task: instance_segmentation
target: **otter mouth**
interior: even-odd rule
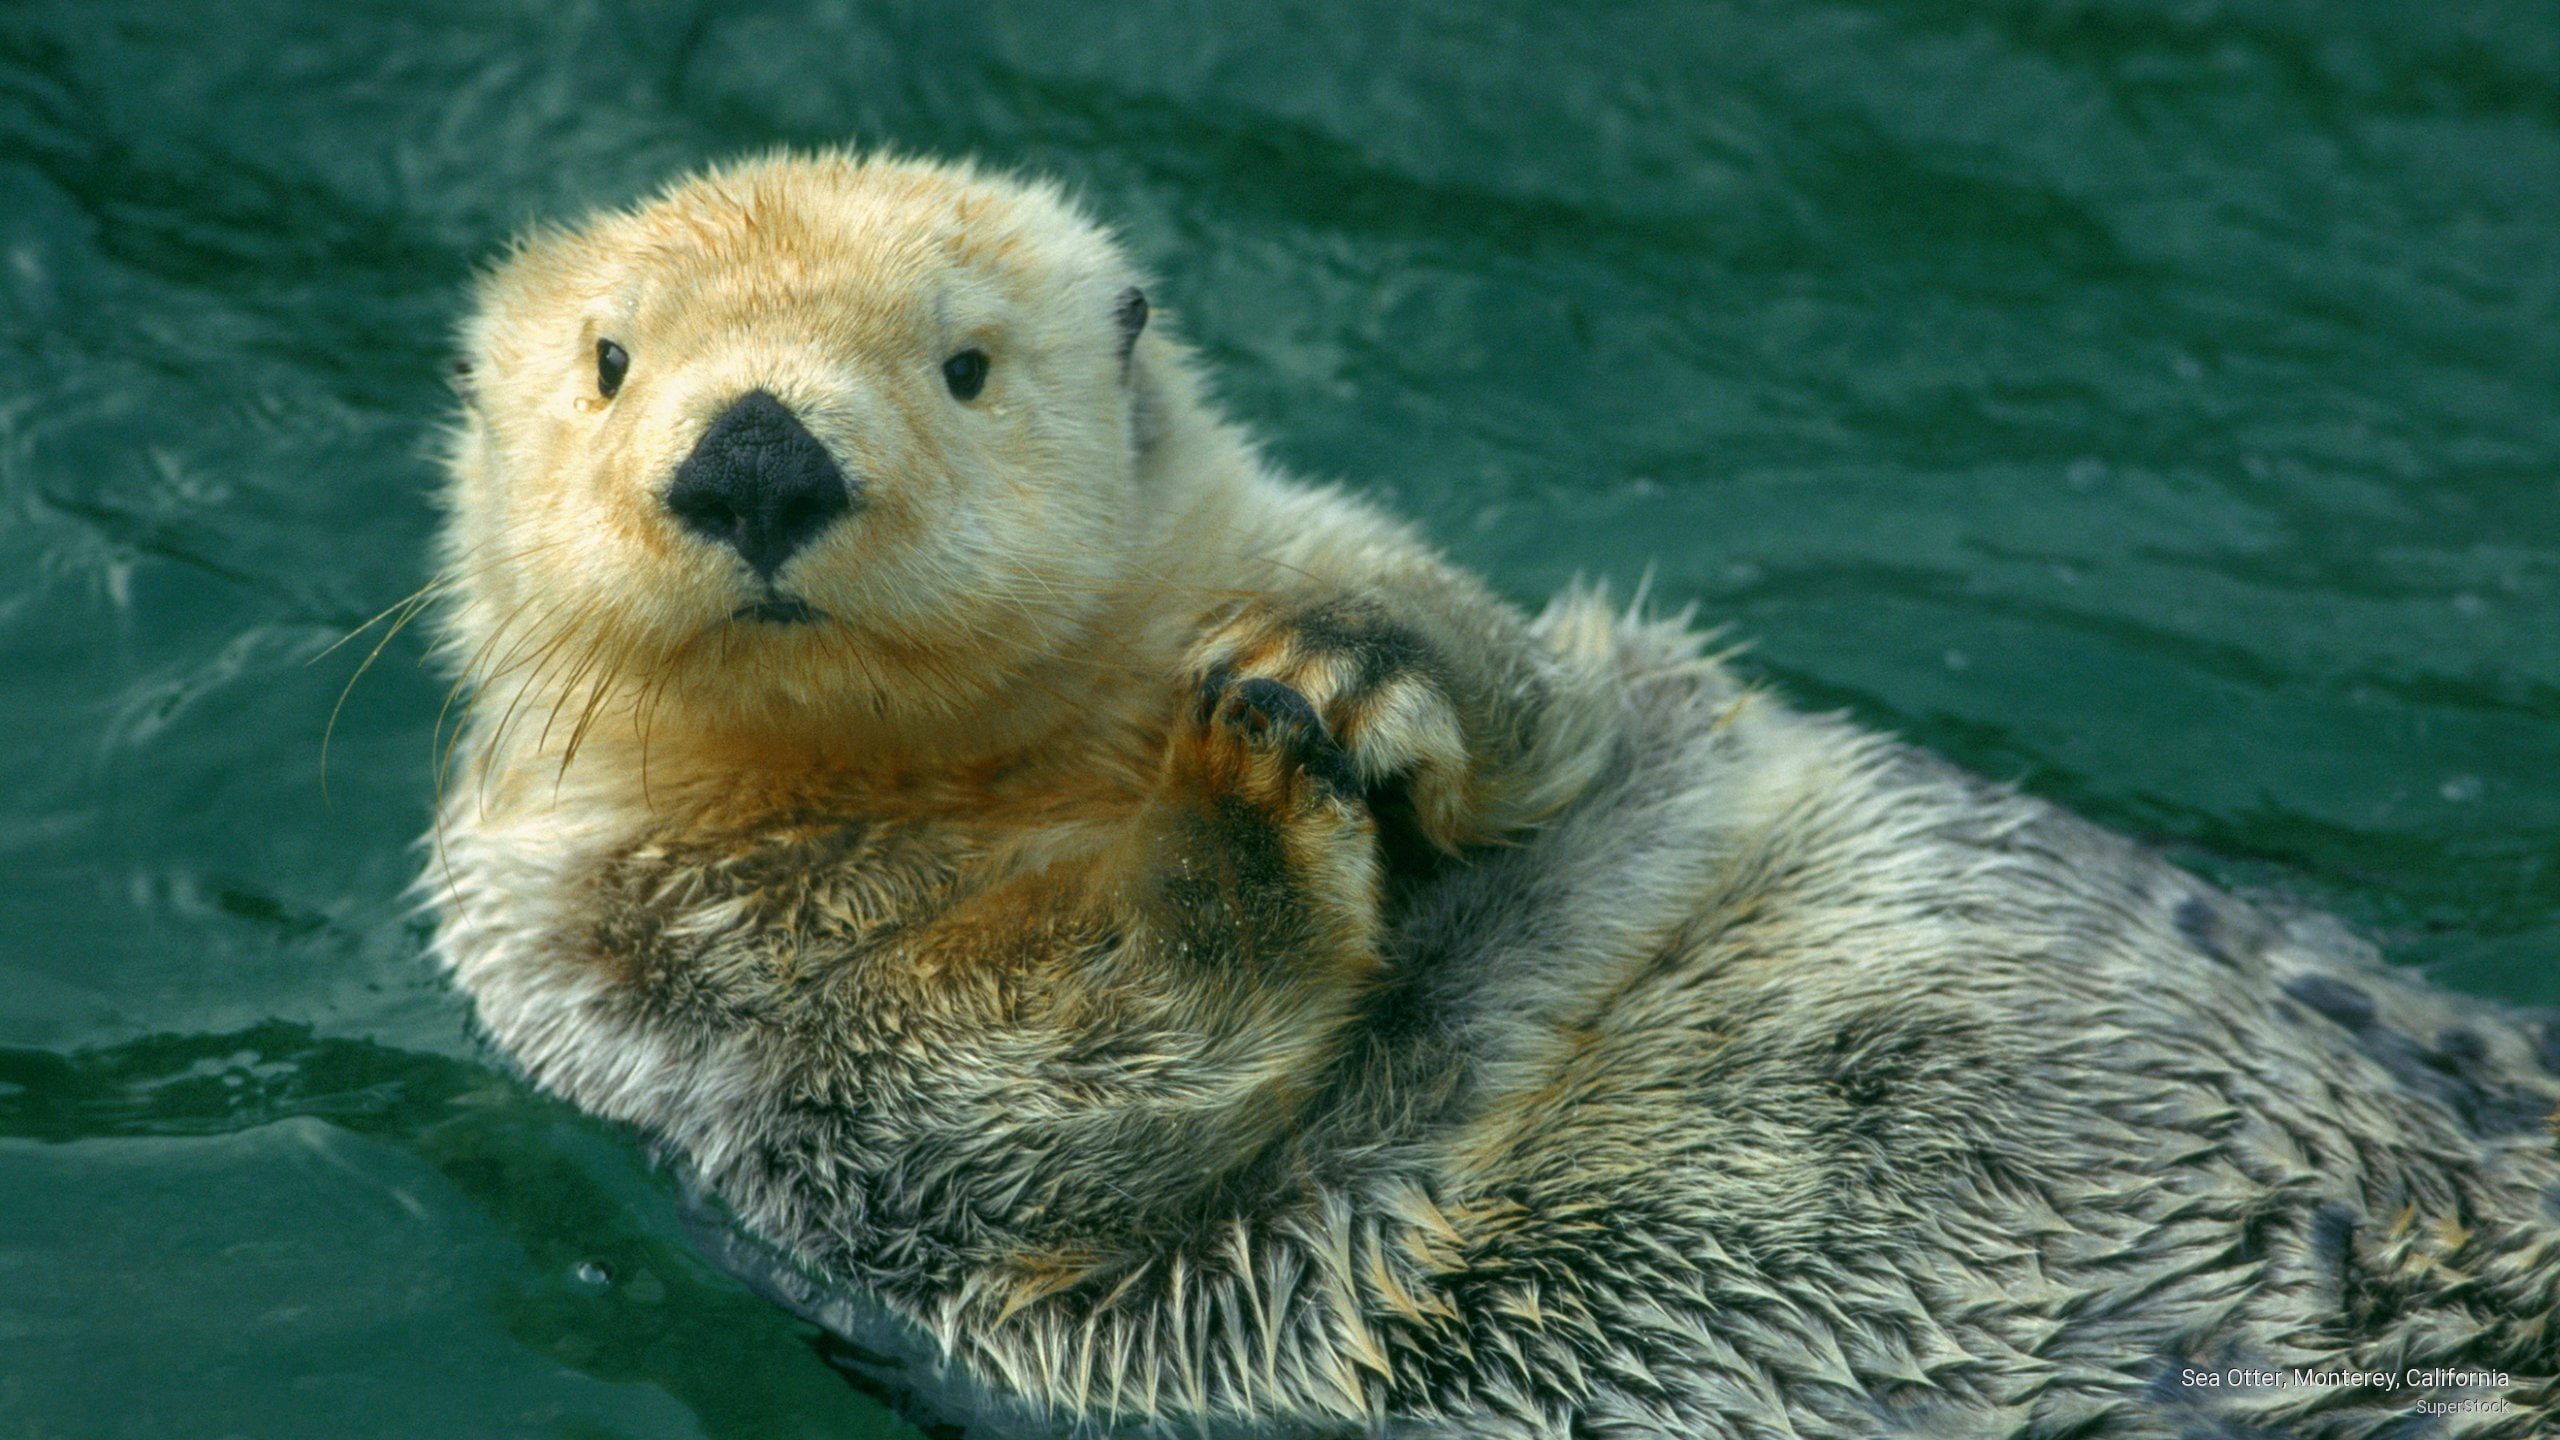
[[[732,613],[732,620],[750,620],[769,624],[790,625],[810,624],[823,617],[823,612],[815,609],[799,598],[773,595],[740,607]]]

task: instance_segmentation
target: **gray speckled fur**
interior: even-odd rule
[[[2321,916],[2281,916],[2220,893],[2121,839],[1890,742],[1746,693],[1669,626],[1603,625],[1569,605],[1547,621],[1606,651],[1621,733],[1606,771],[1574,807],[1523,839],[1411,884],[1393,903],[1391,974],[1274,1180],[1212,1192],[1134,1292],[1051,1298],[997,1324],[931,1287],[899,1289],[920,1263],[870,1253],[881,1218],[819,1184],[806,1149],[838,1131],[785,1132],[751,1050],[634,1014],[573,974],[484,933],[463,966],[501,1038],[551,1086],[670,1138],[752,1226],[824,1272],[872,1283],[978,1372],[1087,1426],[1264,1416],[1271,1432],[1507,1437],[2289,1437],[2526,1436],[2553,1433],[2560,1285],[2560,1165],[2550,1132],[2554,1027],[2399,975]],[[2505,1370],[2504,1408],[2432,1417],[2419,1403],[2482,1393],[2184,1384],[2185,1371]],[[526,885],[463,845],[456,884]]]
[[[1572,1434],[2246,1437],[2550,1434],[2560,1273],[2560,1164],[2544,1122],[2560,1093],[2541,1064],[2554,1031],[2398,975],[2324,916],[2272,916],[2072,817],[1836,723],[1759,705],[1732,724],[1722,679],[1633,678],[1622,766],[1564,824],[1441,887],[1404,924],[1406,953],[1440,957],[1435,1002],[1471,1052],[1496,1067],[1554,1012],[1520,997],[1562,989],[1598,897],[1673,890],[1695,905],[1613,1004],[1649,1011],[1648,1093],[1673,1092],[1594,1166],[1560,1154],[1524,1191],[1533,1210],[1583,1190],[1606,1196],[1621,1293],[1591,1295],[1580,1366],[1645,1378],[1580,1409]],[[2184,1371],[2482,1368],[2511,1372],[2505,1411],[2428,1418],[2418,1393],[2181,1383]],[[1471,1435],[1554,1433],[1529,1420],[1456,1427]]]

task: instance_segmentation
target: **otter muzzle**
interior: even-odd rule
[[[665,504],[690,531],[733,547],[768,585],[790,557],[854,507],[855,490],[823,446],[785,405],[761,388],[737,400],[708,427],[666,491]]]

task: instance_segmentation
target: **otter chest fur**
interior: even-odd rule
[[[2560,1301],[2560,1029],[2396,975],[2329,921],[2252,907],[2051,808],[1743,687],[1684,631],[1571,595],[1529,620],[1367,506],[1276,474],[1212,414],[1118,249],[1048,188],[912,162],[824,155],[759,161],[688,180],[641,207],[530,242],[490,276],[468,333],[470,393],[452,451],[442,636],[472,703],[423,887],[438,911],[437,950],[497,1043],[537,1083],[646,1132],[814,1283],[878,1297],[970,1375],[1064,1428],[1490,1437],[2528,1436],[2554,1424]]]

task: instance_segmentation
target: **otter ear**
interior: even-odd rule
[[[1147,299],[1139,288],[1132,286],[1120,293],[1115,309],[1115,317],[1120,333],[1119,352],[1125,371],[1138,338],[1146,323],[1149,313]]]

